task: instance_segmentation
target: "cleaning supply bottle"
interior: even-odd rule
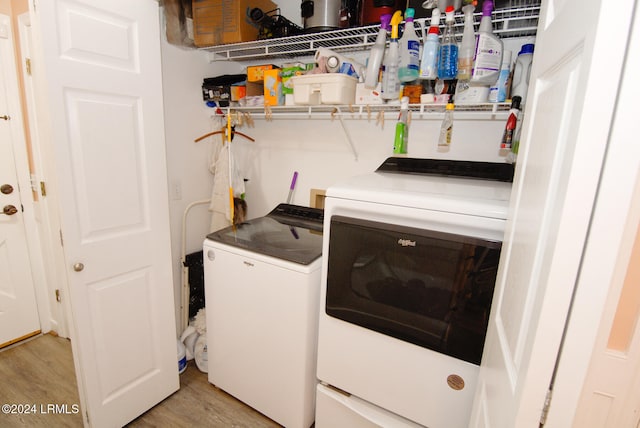
[[[390,26],[391,14],[384,14],[380,16],[381,25],[374,44],[371,49],[367,64],[367,67],[365,75],[365,87],[371,89],[375,88],[378,83],[379,77],[379,73],[386,47],[386,42],[388,30],[390,30]]]
[[[458,69],[457,76],[458,80],[469,80],[471,76],[473,65],[476,48],[476,39],[474,29],[474,17],[473,15],[475,7],[473,4],[468,4],[462,8],[465,17],[463,35],[459,50],[458,59]]]
[[[408,108],[409,102],[409,98],[405,96],[401,100],[401,106],[398,121],[396,125],[395,132],[393,151],[394,154],[407,154],[407,146],[409,126],[408,122],[409,116],[409,112]]]
[[[445,115],[441,125],[440,133],[438,142],[438,146],[442,148],[450,147],[453,127],[453,112],[455,107],[453,103],[447,103],[445,111]]]
[[[440,49],[438,68],[438,77],[443,80],[454,80],[457,76],[458,47],[455,36],[454,27],[454,10],[453,6],[446,7],[445,28]]]
[[[522,124],[516,123],[516,130],[513,137],[511,148],[508,152],[505,161],[508,163],[515,164],[517,161],[517,156],[519,151],[520,137],[521,139]]]
[[[512,52],[506,49],[503,53],[503,58],[500,73],[497,82],[490,87],[489,96],[489,102],[496,102],[501,103],[506,101],[508,94],[511,72],[511,62]]]
[[[436,80],[438,73],[438,58],[440,45],[439,38],[439,30],[440,12],[438,8],[433,8],[431,18],[428,34],[424,39],[424,44],[420,68],[419,78],[427,80]]]
[[[416,80],[419,74],[419,61],[420,41],[415,31],[414,22],[415,9],[411,8],[407,8],[405,12],[405,22],[403,34],[399,41],[400,55],[400,63],[398,71],[400,82],[408,82]]]
[[[524,44],[521,49],[516,60],[512,82],[512,98],[516,96],[520,96],[522,100],[520,104],[524,105],[526,100],[531,70],[534,48],[534,44]]]
[[[508,116],[500,147],[502,149],[509,149],[511,148],[520,110],[521,96],[514,96],[512,99],[512,103]]]
[[[399,59],[398,26],[402,20],[402,15],[401,11],[396,11],[391,18],[391,38],[388,51],[385,57],[385,64],[383,72],[383,79],[381,93],[381,98],[388,100],[397,100],[400,93],[400,83],[398,75]]]
[[[482,16],[476,41],[476,47],[474,64],[471,77],[471,82],[491,85],[497,81],[502,63],[503,43],[501,39],[493,33],[491,14],[493,10],[493,0],[484,0],[482,8]]]

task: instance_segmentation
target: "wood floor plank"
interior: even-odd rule
[[[79,401],[71,347],[69,340],[49,335],[44,335],[17,346],[0,351],[0,404],[36,404],[38,410],[36,414],[0,414],[0,427],[82,427],[82,418],[80,414],[73,414],[73,405],[79,406]],[[187,427],[204,426],[208,427],[269,428],[280,427],[276,423],[208,382],[207,375],[198,370],[193,361],[190,361],[184,373],[180,375],[181,389],[130,423],[127,427],[140,428],[165,427]],[[46,412],[48,404],[66,404],[70,414],[57,414]]]
[[[44,335],[0,352],[0,378],[2,382],[0,388],[0,405],[11,404],[17,406],[29,406],[32,413],[10,414],[0,413],[0,427],[81,427],[83,422],[79,410],[79,401],[70,343],[65,339],[48,335]],[[49,405],[59,405],[54,408]]]

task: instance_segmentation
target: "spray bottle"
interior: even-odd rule
[[[439,148],[447,148],[450,146],[453,127],[453,112],[455,107],[453,103],[449,102],[446,106],[445,113],[441,126],[438,144]]]
[[[379,31],[375,42],[371,49],[367,64],[367,67],[365,75],[365,87],[371,89],[375,88],[378,82],[380,68],[383,60],[386,44],[387,33],[390,28],[389,24],[391,19],[391,14],[384,14],[380,16],[381,23]]]
[[[440,49],[438,68],[438,77],[442,80],[451,80],[456,79],[457,75],[458,49],[454,29],[454,10],[453,6],[446,7],[445,28]]]
[[[405,12],[405,22],[403,35],[399,41],[400,52],[399,79],[402,82],[409,82],[417,79],[419,74],[419,65],[420,61],[419,57],[420,43],[414,27],[414,18],[415,10],[412,8],[407,8]]]
[[[385,66],[383,72],[383,77],[381,95],[382,98],[388,100],[397,100],[400,93],[400,83],[398,75],[399,59],[398,26],[402,20],[402,11],[396,11],[391,18],[391,38],[388,52],[385,56]]]
[[[419,79],[435,80],[437,76],[438,57],[440,44],[439,39],[439,30],[440,12],[438,8],[433,8],[431,18],[428,34],[424,39],[424,45],[420,69]]]
[[[497,81],[500,71],[502,63],[503,43],[501,39],[493,33],[491,15],[493,8],[493,0],[484,0],[482,8],[482,16],[476,43],[475,61],[471,77],[471,82],[487,85],[491,85]]]
[[[396,125],[395,132],[393,151],[394,154],[407,154],[407,149],[408,133],[409,129],[408,120],[409,113],[408,109],[409,99],[407,96],[401,98],[401,106],[398,121]]]
[[[521,96],[513,96],[512,102],[510,110],[508,116],[500,147],[502,149],[510,149],[512,145],[514,134],[517,125],[518,117],[520,112]]]
[[[462,40],[460,46],[458,60],[458,71],[457,78],[460,80],[469,80],[471,76],[476,47],[476,42],[474,28],[474,17],[473,15],[475,7],[473,4],[468,4],[462,8],[465,17],[464,20],[464,27]]]

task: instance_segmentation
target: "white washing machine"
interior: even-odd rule
[[[205,295],[207,314],[208,380],[213,384],[284,426],[306,428],[313,424],[315,411],[317,338],[321,267],[323,210],[281,204],[269,214],[234,227],[229,227],[208,235],[204,243]]]

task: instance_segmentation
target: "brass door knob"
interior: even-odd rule
[[[4,116],[0,116],[0,119],[6,120],[10,120],[11,119],[10,116],[6,115],[2,115]]]
[[[14,188],[9,184],[2,184],[4,185],[0,186],[0,192],[4,194],[10,194],[13,192]]]
[[[73,266],[74,271],[79,272],[83,270],[84,268],[84,267],[83,263],[78,263],[80,262],[76,263]]]
[[[5,205],[3,208],[3,214],[8,215],[13,215],[17,213],[18,212],[17,208],[13,205]]]

